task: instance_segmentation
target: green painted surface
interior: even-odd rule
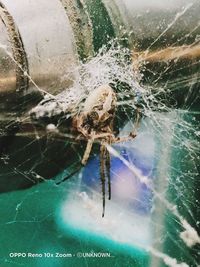
[[[184,219],[199,233],[200,227],[198,221],[200,217],[199,194],[200,193],[199,170],[199,162],[200,156],[199,143],[199,139],[196,134],[200,129],[199,125],[200,117],[199,112],[188,111],[186,112],[177,112],[177,117],[183,121],[184,125],[192,125],[192,128],[188,128],[178,125],[175,128],[173,143],[173,149],[171,152],[171,168],[168,191],[168,200],[175,205],[176,205],[179,212]],[[177,218],[171,212],[166,210],[165,217],[165,234],[164,249],[165,253],[176,259],[180,262],[185,262],[191,267],[196,266],[199,262],[199,251],[200,245],[198,244],[192,247],[187,246],[180,237],[180,234],[184,229]]]
[[[109,41],[115,37],[115,33],[112,24],[111,20],[107,11],[101,0],[87,0],[86,2],[89,15],[92,22],[93,32],[93,42],[95,52],[97,52],[103,45],[107,45]]]
[[[118,244],[110,240],[91,235],[91,233],[81,232],[77,229],[63,226],[58,214],[60,206],[66,198],[68,190],[66,186],[56,186],[53,181],[49,181],[25,190],[12,192],[1,194],[0,199],[1,214],[0,221],[0,267],[7,267],[23,266],[32,267],[41,267],[45,266],[49,267],[54,266],[54,267],[89,266],[93,267],[103,266],[144,267],[148,266],[148,257],[146,253],[136,248]],[[110,253],[111,258],[78,258],[75,253],[82,252],[92,252],[97,252]],[[22,258],[13,258],[9,257],[9,253],[43,253],[43,258],[34,258],[28,257]],[[54,256],[58,253],[69,253],[76,256],[64,258]],[[44,253],[53,253],[54,257],[48,258],[44,257]]]

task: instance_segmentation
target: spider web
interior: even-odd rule
[[[48,266],[72,266],[75,262],[81,266],[99,266],[91,259],[29,259],[9,258],[9,252],[30,252],[34,253],[47,252],[73,253],[91,251],[111,251],[113,258],[105,260],[99,259],[99,264],[122,266],[182,266],[199,266],[199,248],[200,238],[198,234],[200,221],[199,198],[199,139],[200,135],[199,122],[199,98],[198,94],[199,84],[199,72],[189,72],[172,80],[171,77],[200,62],[191,62],[187,67],[179,64],[160,63],[159,71],[152,71],[150,59],[122,47],[114,40],[107,47],[103,47],[96,55],[72,70],[62,80],[72,75],[76,77],[73,86],[55,97],[44,93],[44,99],[30,111],[30,115],[24,118],[14,136],[4,137],[1,154],[1,176],[2,182],[0,199],[2,208],[1,225],[2,233],[1,242],[3,246],[0,251],[2,255],[1,266],[16,266],[20,265],[39,266],[46,261]],[[105,220],[101,219],[102,206],[101,185],[98,179],[99,157],[98,143],[94,148],[87,166],[63,183],[56,185],[56,183],[75,171],[79,166],[85,147],[85,142],[77,142],[76,137],[70,133],[70,119],[81,111],[84,103],[90,93],[103,84],[110,84],[117,94],[117,108],[115,130],[121,137],[134,128],[136,108],[140,109],[142,116],[136,139],[118,145],[106,146],[112,157],[111,163],[112,189],[113,195],[111,201],[106,201],[106,213]],[[150,259],[142,260],[142,253],[151,255]],[[189,89],[187,93],[179,94],[184,87]],[[15,238],[25,232],[20,241]],[[159,37],[154,40],[153,45],[158,41]],[[133,259],[136,254],[139,260]],[[131,61],[134,57],[134,67]]]

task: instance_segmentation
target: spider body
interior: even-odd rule
[[[77,140],[80,137],[88,142],[81,163],[85,166],[89,158],[94,141],[100,143],[100,175],[102,186],[103,210],[102,217],[104,217],[105,209],[105,201],[106,177],[108,184],[108,199],[111,199],[111,192],[110,169],[110,155],[105,145],[127,140],[136,136],[133,132],[127,137],[120,138],[115,136],[113,132],[113,124],[117,103],[117,99],[116,94],[112,88],[108,85],[102,85],[93,91],[88,97],[85,102],[82,112],[73,118],[73,126],[74,130],[78,132]]]
[[[116,95],[112,88],[108,85],[104,85],[99,87],[92,92],[86,100],[82,112],[73,119],[73,125],[77,131],[87,138],[96,135],[100,135],[106,133],[112,135],[112,128],[116,108],[117,100]],[[104,134],[102,137],[103,138]]]

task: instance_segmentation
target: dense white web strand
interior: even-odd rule
[[[132,61],[127,62],[127,58],[131,56],[130,50],[113,44],[108,51],[104,46],[96,56],[92,58],[85,63],[80,63],[79,66],[71,68],[71,72],[67,73],[64,78],[75,77],[73,85],[54,97],[50,103],[44,104],[42,103],[52,97],[47,95],[43,101],[31,111],[35,113],[36,119],[44,116],[52,117],[64,113],[73,116],[81,111],[83,107],[83,103],[89,94],[94,90],[102,85],[111,84],[115,88],[120,83],[126,84],[129,88],[127,92],[123,92],[123,90],[117,92],[118,98],[122,99],[119,105],[134,106],[134,107],[143,92],[144,95],[145,90],[139,84],[140,76],[135,74],[133,71]],[[130,98],[130,100],[123,102],[123,97]]]

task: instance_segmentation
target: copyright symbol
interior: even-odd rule
[[[77,255],[78,258],[81,258],[82,257],[82,253],[80,252],[78,252]]]

